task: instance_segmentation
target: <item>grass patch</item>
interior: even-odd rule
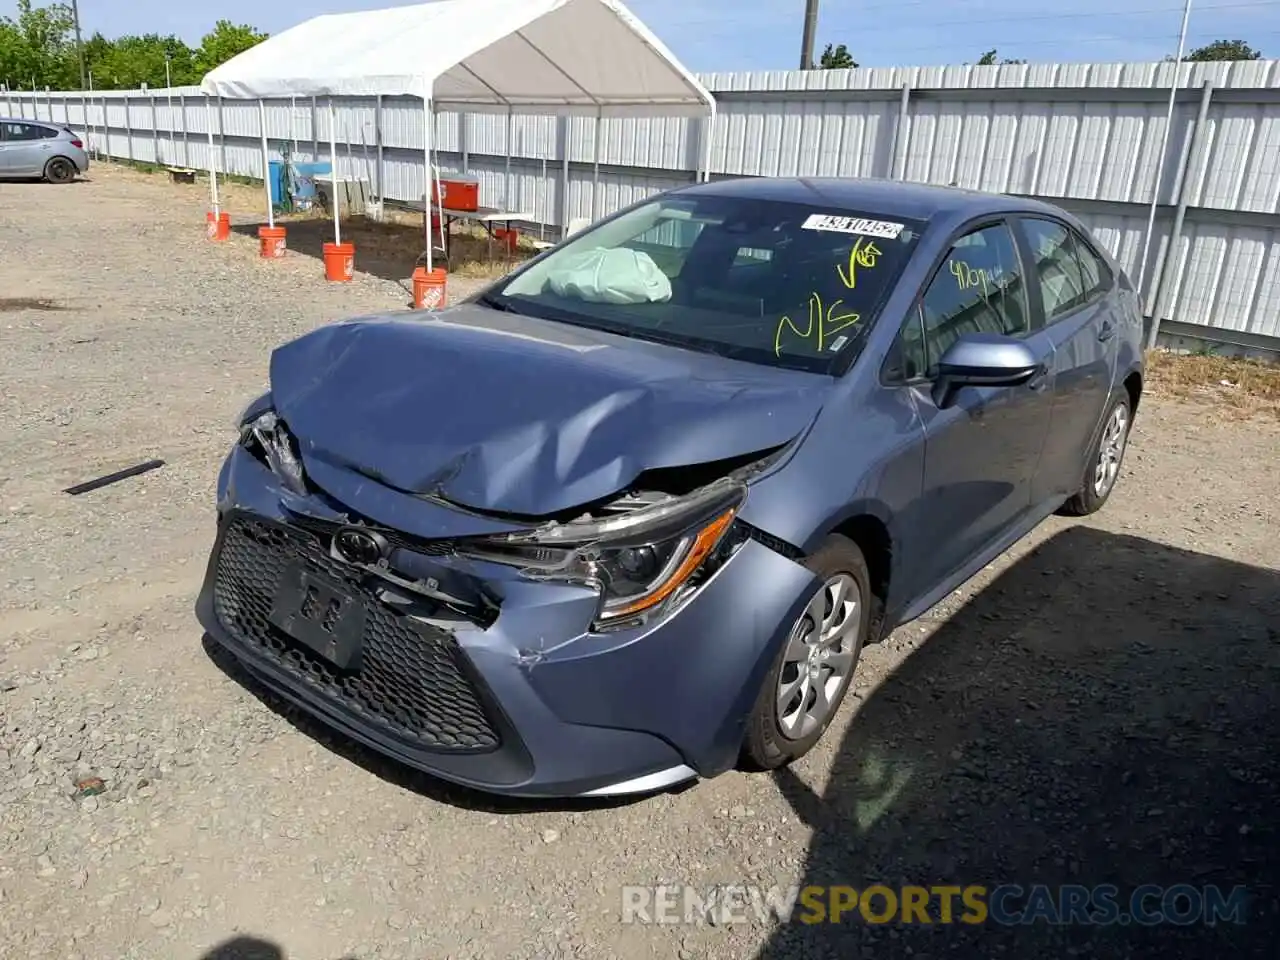
[[[1265,412],[1280,419],[1280,363],[1269,363],[1258,359],[1227,357],[1209,354],[1178,354],[1162,350],[1154,350],[1147,353],[1147,383],[1152,392],[1181,399],[1211,400],[1233,415],[1243,417]]]

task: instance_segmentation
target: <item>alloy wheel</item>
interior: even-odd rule
[[[838,702],[841,689],[854,668],[859,649],[862,595],[858,583],[850,574],[840,573],[829,578],[813,598],[791,631],[779,678],[776,702],[779,731],[789,740],[803,739],[826,722]]]
[[[1128,435],[1129,419],[1127,407],[1122,403],[1115,406],[1104,429],[1094,470],[1093,485],[1094,493],[1099,497],[1105,497],[1114,485],[1117,479]]]

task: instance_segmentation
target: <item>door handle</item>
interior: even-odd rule
[[[1098,341],[1103,342],[1110,340],[1115,335],[1115,326],[1109,321],[1104,321],[1101,325],[1098,331],[1097,336]]]

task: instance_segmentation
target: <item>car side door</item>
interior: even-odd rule
[[[1045,333],[1052,342],[1054,390],[1048,437],[1033,487],[1032,502],[1042,509],[1053,509],[1079,489],[1094,436],[1106,410],[1118,356],[1118,321],[1108,294],[1115,284],[1109,269],[1081,235],[1066,223],[1049,217],[1019,217],[1017,228],[1027,262],[1035,266],[1029,271],[1033,305],[1044,317]]]
[[[9,175],[8,171],[9,165],[9,151],[8,130],[9,124],[4,122],[0,122],[0,176],[5,176]]]
[[[4,124],[5,160],[4,174],[15,177],[36,176],[42,173],[46,160],[51,154],[52,137],[55,132],[39,124],[18,122],[9,122]],[[45,132],[49,134],[49,138],[44,137]]]
[[[1027,517],[1031,502],[1031,488],[1049,421],[1052,398],[1052,344],[1037,331],[1028,299],[1020,254],[1008,222],[999,218],[973,224],[956,234],[899,333],[885,368],[885,381],[911,391],[924,428],[924,459],[921,498],[902,526],[910,595],[920,597],[939,587]],[[950,345],[967,333],[999,334],[1022,339],[1042,362],[1042,373],[1017,386],[963,386],[942,402],[934,389],[939,361]]]

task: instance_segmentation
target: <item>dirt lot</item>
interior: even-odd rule
[[[190,611],[213,534],[213,483],[239,408],[264,385],[270,348],[336,317],[403,309],[407,296],[394,278],[359,276],[351,286],[325,284],[317,259],[299,254],[265,264],[246,235],[218,247],[203,240],[203,191],[99,165],[90,181],[62,187],[0,182],[0,297],[49,299],[57,307],[0,311],[0,955],[18,958],[430,958],[1271,956],[1277,919],[1277,802],[1280,796],[1280,425],[1274,417],[1220,417],[1215,407],[1152,397],[1143,405],[1121,486],[1105,511],[1085,524],[1055,519],[963,590],[865,656],[855,695],[817,753],[777,777],[733,773],[677,794],[614,805],[498,803],[407,774],[290,713],[207,651]],[[910,925],[775,926],[762,921],[694,926],[621,925],[622,884],[838,884],[1142,883],[1247,886],[1257,898],[1245,927]],[[59,492],[70,484],[156,456],[165,468],[78,498]],[[89,774],[105,780],[104,794],[75,800],[73,781]]]

